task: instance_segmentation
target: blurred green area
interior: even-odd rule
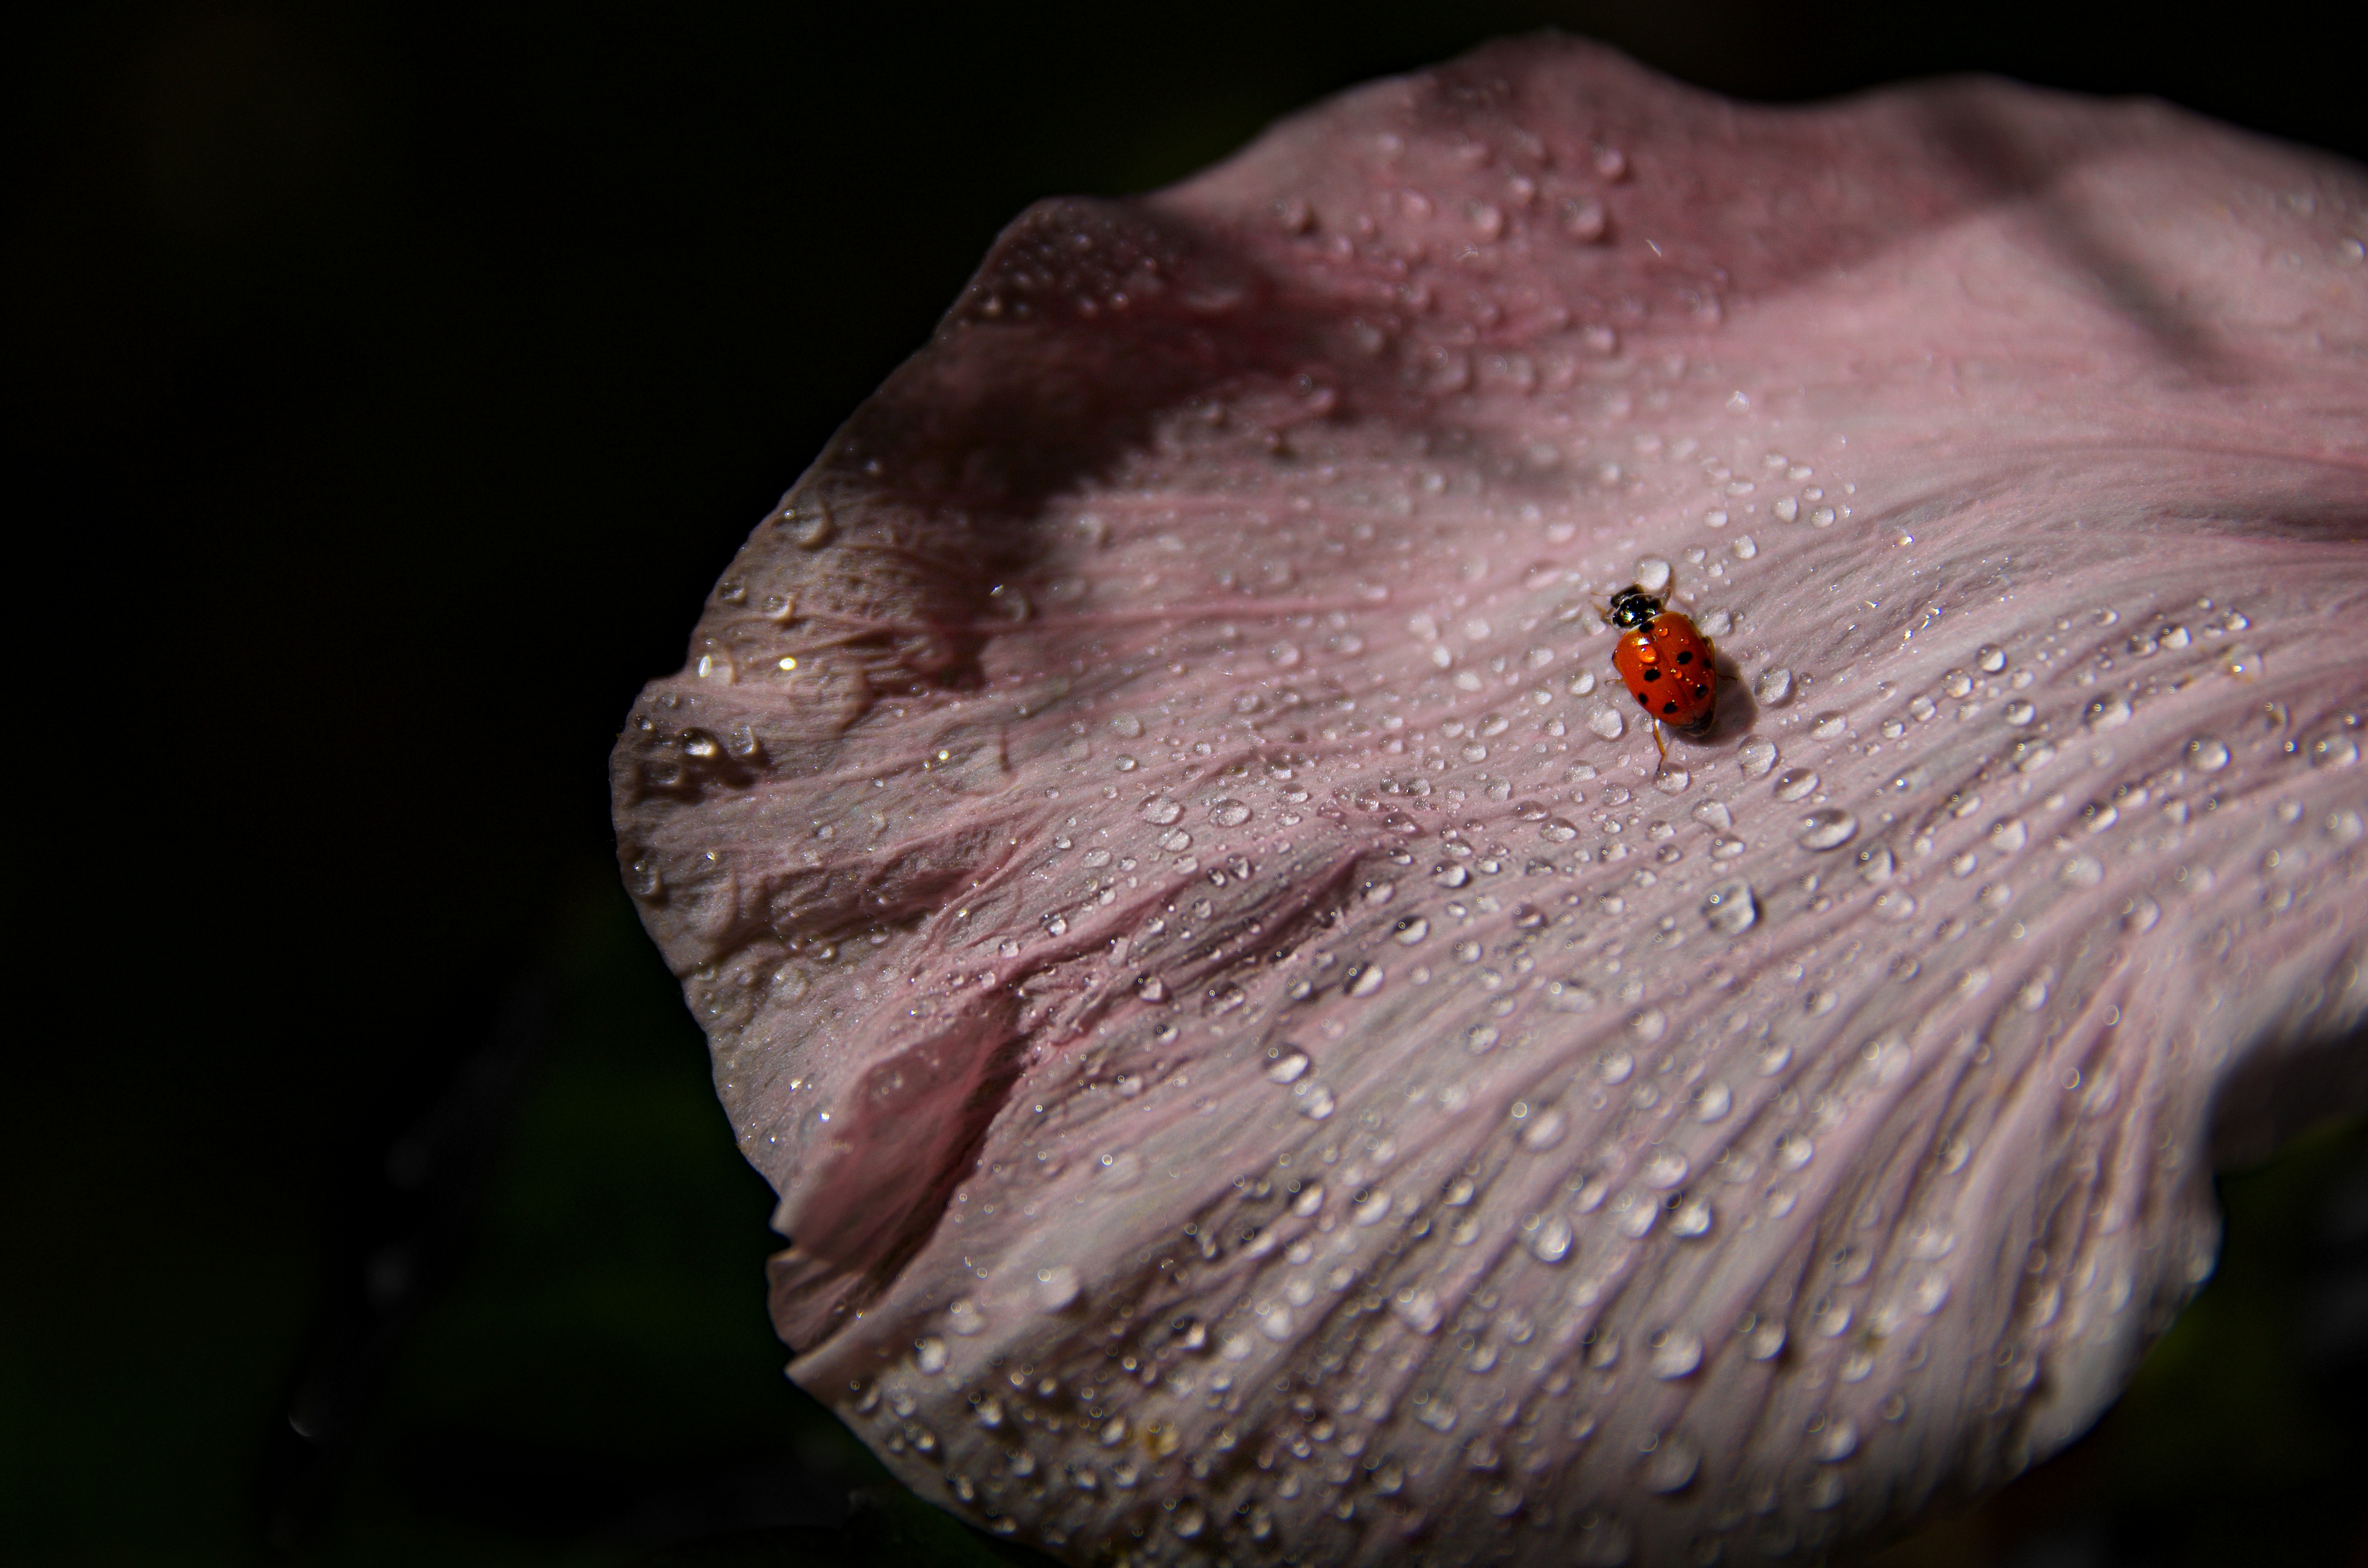
[[[767,6],[345,7],[198,2],[28,8],[8,21],[0,316],[17,445],[11,521],[60,553],[21,589],[57,617],[18,683],[19,784],[68,821],[26,812],[35,927],[19,964],[66,1017],[19,1028],[0,1108],[0,1562],[70,1565],[250,1563],[289,1474],[290,1393],[371,1267],[386,1137],[464,1077],[501,984],[530,980],[550,1017],[513,1108],[484,1119],[484,1177],[453,1202],[455,1248],[369,1378],[301,1559],[325,1562],[990,1562],[1011,1556],[913,1501],[792,1385],[762,1311],[769,1196],[733,1149],[695,1030],[609,872],[603,758],[633,689],[677,663],[697,608],[739,540],[853,406],[926,335],[1004,222],[1043,194],[1138,190],[1180,177],[1322,92],[1547,23],[1607,38],[1685,79],[1754,97],[1803,97],[1938,70],[1988,68],[2093,91],[2143,91],[2359,155],[2354,66],[2298,2],[2170,26],[2157,7],[1801,8],[1723,0],[1609,3],[986,9],[943,17]],[[2308,1316],[2362,1266],[2325,1216],[2360,1199],[2368,1156],[2357,1126],[2234,1180],[2223,1270],[2098,1434],[1982,1509],[1897,1549],[1933,1562],[2259,1562],[2267,1530],[2331,1557],[2362,1459],[2359,1358],[2311,1361]]]

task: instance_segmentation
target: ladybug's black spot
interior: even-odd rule
[[[1657,681],[1661,676],[1661,672],[1656,668],[1646,668],[1644,673],[1644,677],[1647,682]]]
[[[1674,699],[1664,703],[1662,710],[1665,714],[1673,713],[1677,710],[1678,704]]]
[[[1649,698],[1644,693],[1640,691],[1633,693],[1640,704],[1647,706],[1649,710]]]
[[[1680,651],[1677,656],[1676,662],[1680,665],[1686,665],[1691,663],[1693,655],[1690,651]]]

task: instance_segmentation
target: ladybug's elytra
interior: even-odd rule
[[[1610,620],[1623,631],[1613,652],[1613,665],[1627,687],[1652,718],[1685,733],[1700,733],[1711,724],[1714,714],[1717,679],[1713,645],[1683,613],[1666,609],[1661,599],[1633,585],[1615,593],[1611,601]]]

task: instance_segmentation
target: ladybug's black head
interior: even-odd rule
[[[1664,610],[1663,601],[1632,584],[1615,593],[1610,601],[1610,618],[1613,625],[1626,629],[1637,629],[1645,626]]]

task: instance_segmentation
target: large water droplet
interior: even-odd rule
[[[1793,694],[1793,676],[1789,667],[1780,667],[1764,671],[1754,680],[1753,695],[1761,705],[1772,708],[1783,706],[1790,700]]]
[[[1437,1296],[1429,1289],[1416,1288],[1399,1290],[1391,1298],[1391,1312],[1417,1334],[1428,1335],[1436,1332],[1443,1321],[1444,1313]]]
[[[1226,827],[1238,826],[1251,819],[1252,812],[1247,805],[1237,800],[1227,798],[1214,802],[1210,811],[1211,820],[1220,826]]]
[[[1144,820],[1157,825],[1171,824],[1179,819],[1183,812],[1182,804],[1165,795],[1157,795],[1146,800],[1140,808],[1140,813]]]
[[[1779,758],[1778,746],[1764,737],[1753,736],[1742,743],[1737,751],[1737,760],[1747,777],[1757,778],[1766,775]]]
[[[1704,1346],[1700,1336],[1691,1332],[1671,1330],[1657,1337],[1659,1342],[1653,1346],[1648,1365],[1653,1376],[1663,1381],[1672,1381],[1689,1376],[1700,1367]]]
[[[1672,1435],[1662,1435],[1645,1460],[1640,1474],[1641,1483],[1646,1491],[1658,1494],[1667,1494],[1681,1491],[1692,1481],[1699,1468],[1700,1454],[1695,1446],[1685,1438]]]
[[[1304,1074],[1310,1064],[1310,1059],[1305,1052],[1295,1049],[1290,1049],[1273,1060],[1264,1071],[1269,1081],[1281,1085],[1289,1085],[1296,1082]]]
[[[1694,1094],[1696,1120],[1704,1124],[1715,1123],[1730,1112],[1733,1102],[1732,1092],[1723,1081],[1713,1080],[1698,1087]]]
[[[1776,799],[1787,801],[1798,801],[1814,792],[1821,783],[1820,776],[1813,770],[1796,768],[1788,770],[1778,777],[1772,787]]]
[[[2188,742],[2186,757],[2189,764],[2199,771],[2208,773],[2217,772],[2227,767],[2231,759],[2230,750],[2222,741],[2213,737],[2198,737]]]
[[[1587,727],[1599,737],[1607,740],[1617,740],[1624,733],[1625,721],[1617,710],[1606,707],[1599,707],[1587,717]]]
[[[1671,563],[1664,558],[1650,556],[1640,559],[1635,564],[1634,578],[1635,585],[1649,594],[1660,595],[1668,586],[1674,572]]]
[[[1702,913],[1713,930],[1724,935],[1736,936],[1750,928],[1758,919],[1758,909],[1753,890],[1746,879],[1736,878],[1720,882],[1710,889],[1702,906]]]
[[[928,1335],[916,1340],[914,1359],[916,1368],[923,1374],[932,1375],[942,1370],[949,1360],[949,1351],[945,1341],[934,1335]]]
[[[1713,1223],[1713,1211],[1708,1201],[1698,1197],[1688,1196],[1670,1211],[1670,1233],[1682,1238],[1696,1238],[1707,1233]]]
[[[2092,731],[2110,729],[2127,723],[2133,716],[2133,710],[2127,699],[2121,693],[2113,692],[2092,700],[2083,712],[2083,723]]]
[[[1039,1310],[1051,1312],[1063,1311],[1075,1302],[1080,1292],[1080,1280],[1075,1268],[1064,1264],[1037,1270],[1031,1294]]]
[[[1529,1235],[1527,1244],[1531,1255],[1543,1263],[1558,1264],[1565,1259],[1571,1249],[1573,1232],[1567,1221],[1557,1215],[1544,1218]]]
[[[1682,1153],[1674,1150],[1664,1149],[1654,1152],[1644,1163],[1640,1171],[1641,1177],[1648,1187],[1662,1190],[1675,1187],[1684,1180],[1690,1170],[1690,1163]]]
[[[1778,1139],[1774,1147],[1774,1156],[1780,1166],[1788,1171],[1799,1171],[1814,1161],[1815,1146],[1811,1140],[1798,1132],[1788,1132]]]
[[[1797,841],[1803,847],[1816,851],[1828,851],[1846,844],[1858,831],[1858,821],[1850,812],[1836,808],[1825,808],[1811,812],[1802,818]]]
[[[1562,1142],[1567,1128],[1566,1117],[1558,1108],[1549,1108],[1527,1117],[1520,1136],[1523,1145],[1533,1152],[1550,1149]]]

